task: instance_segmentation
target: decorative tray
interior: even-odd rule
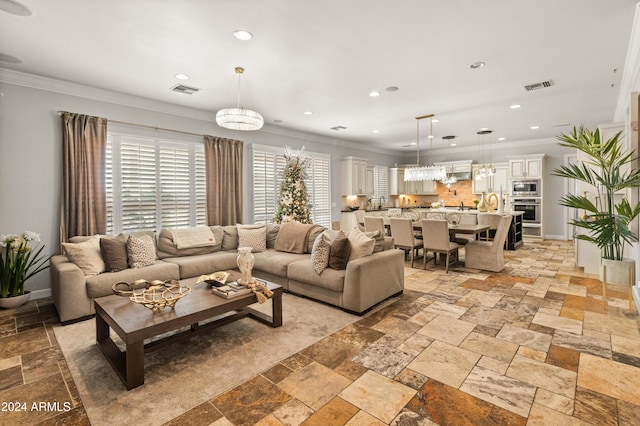
[[[118,295],[130,298],[131,301],[138,303],[150,309],[155,313],[167,307],[174,307],[177,301],[191,292],[191,287],[181,284],[175,280],[160,281],[156,280],[150,282],[143,280],[137,280],[132,283],[119,282],[113,285],[113,291]]]

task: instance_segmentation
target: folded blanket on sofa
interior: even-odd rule
[[[215,238],[210,228],[208,227],[192,227],[190,228],[172,229],[173,241],[177,249],[211,246],[216,244]]]
[[[281,225],[281,226],[276,239],[274,248],[278,251],[301,254],[305,253],[306,248],[307,250],[309,235],[313,229],[319,226],[314,224],[303,224],[295,222],[288,222]]]

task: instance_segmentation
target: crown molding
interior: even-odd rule
[[[212,122],[212,112],[139,97],[127,94],[47,77],[8,69],[0,67],[0,83],[5,83],[87,99],[144,110],[208,122]],[[399,156],[403,154],[395,150],[374,147],[354,141],[346,139],[333,138],[280,126],[276,126],[266,123],[259,132],[280,136],[286,136],[328,145],[383,154]]]
[[[640,90],[640,2],[636,7],[629,44],[622,77],[618,99],[613,119],[615,121],[626,121],[628,117],[630,98],[632,92]]]

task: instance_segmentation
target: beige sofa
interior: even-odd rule
[[[266,250],[255,253],[254,276],[274,282],[282,286],[286,291],[331,304],[350,312],[361,314],[390,296],[402,293],[404,286],[404,252],[393,248],[393,238],[378,236],[375,253],[347,261],[346,269],[340,270],[328,268],[318,274],[314,269],[311,256],[314,239],[326,229],[318,226],[311,231],[302,254],[280,251],[275,248],[278,234],[282,225],[268,224],[266,232]],[[138,279],[151,280],[186,279],[217,271],[236,268],[238,237],[237,226],[210,226],[216,242],[213,246],[178,249],[172,237],[172,231],[163,229],[155,238],[157,260],[151,265],[134,269],[130,268],[115,272],[105,272],[94,275],[87,275],[65,255],[54,255],[50,262],[51,285],[55,305],[62,322],[68,322],[95,314],[93,299],[113,294],[112,285],[120,281],[132,282]],[[70,242],[77,243],[84,241],[90,237],[73,237]]]

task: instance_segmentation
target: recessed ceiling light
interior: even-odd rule
[[[484,127],[479,130],[484,131],[486,131],[490,129],[486,127],[485,127]]]
[[[416,144],[416,142],[414,142],[410,143],[411,146],[415,146]]]
[[[517,109],[521,108],[521,105],[519,104],[514,104],[509,107],[512,109]]]
[[[539,126],[538,125],[534,125],[534,126],[529,127],[533,130],[539,129]]]
[[[188,80],[189,78],[189,76],[185,74],[176,74],[175,77],[176,79],[183,80]]]
[[[373,130],[372,133],[376,133],[375,134],[379,133],[379,130]]]
[[[306,111],[302,113],[305,115],[309,115],[307,116],[313,115],[313,112],[310,111]]]
[[[450,146],[454,147],[458,145],[456,143],[452,143],[451,142]]]
[[[382,94],[378,91],[374,91],[376,90],[372,91],[369,94],[370,97],[377,97],[381,95]]]
[[[11,14],[21,16],[31,16],[32,12],[25,6],[18,2],[14,0],[0,0],[0,10],[4,11]]]
[[[251,40],[253,36],[249,31],[243,30],[237,30],[233,32],[233,35],[238,39],[244,41]]]
[[[0,61],[3,62],[15,64],[20,64],[24,62],[20,59],[16,57],[6,54],[0,53]]]
[[[507,139],[505,137],[501,137],[497,139],[500,141],[503,141]]]
[[[439,119],[433,119],[432,122],[434,123],[438,123],[439,121]]]
[[[472,63],[468,67],[471,69],[477,69],[482,67],[486,65],[485,62],[480,61]]]
[[[385,89],[385,90],[389,92],[394,92],[399,90],[400,89],[396,86],[390,86]]]

